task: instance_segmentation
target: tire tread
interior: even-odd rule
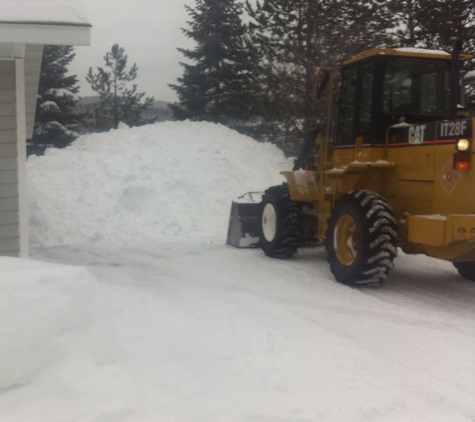
[[[343,284],[357,286],[379,284],[386,278],[394,267],[393,261],[397,254],[397,226],[392,209],[384,198],[374,192],[365,190],[357,190],[343,195],[335,204],[328,222],[328,227],[326,235],[327,241],[328,260],[330,264],[330,268],[336,279]],[[339,262],[333,244],[333,232],[338,220],[339,216],[346,209],[356,210],[365,234],[365,240],[361,251],[355,260],[353,268],[349,269]]]
[[[262,203],[273,203],[278,215],[278,226],[275,240],[271,242],[267,242],[261,232],[260,239],[261,247],[267,256],[280,259],[290,258],[295,255],[302,237],[302,232],[301,213],[296,204],[291,200],[289,189],[287,183],[282,185],[270,187],[265,192],[262,198]]]

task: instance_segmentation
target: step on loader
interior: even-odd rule
[[[475,281],[475,120],[464,107],[460,79],[460,62],[472,57],[461,53],[462,44],[458,41],[451,55],[441,51],[410,49],[373,49],[343,63],[341,68],[320,68],[316,77],[315,100],[328,102],[328,115],[325,130],[309,138],[292,171],[282,172],[286,183],[268,188],[257,201],[235,204],[229,226],[228,243],[238,247],[259,245],[267,256],[277,258],[291,258],[305,242],[316,241],[325,243],[330,268],[337,281],[353,287],[380,284],[393,268],[398,248],[409,254],[422,254],[452,262],[461,276]]]

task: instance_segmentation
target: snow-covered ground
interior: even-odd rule
[[[231,200],[248,190],[259,190],[282,181],[279,170],[288,166],[281,152],[269,144],[260,144],[223,127],[207,123],[164,123],[132,129],[124,128],[109,133],[82,137],[65,150],[50,150],[45,156],[29,159],[32,261],[0,257],[0,340],[0,420],[64,422],[220,421],[449,422],[475,422],[475,284],[460,278],[450,264],[425,257],[398,256],[395,271],[380,289],[352,289],[335,282],[328,268],[323,247],[302,249],[292,261],[269,260],[259,249],[237,249],[224,245]]]

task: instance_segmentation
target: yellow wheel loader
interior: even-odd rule
[[[288,183],[266,189],[260,202],[233,203],[227,242],[234,246],[259,245],[268,256],[276,258],[291,258],[300,246],[315,240],[325,244],[330,268],[337,281],[352,286],[380,284],[393,267],[398,248],[409,254],[423,254],[452,262],[462,277],[475,281],[475,118],[469,118],[467,110],[461,105],[460,62],[472,57],[461,53],[462,44],[458,41],[451,55],[441,51],[410,49],[373,49],[343,63],[341,68],[321,68],[317,74],[315,97],[328,103],[328,117],[324,133],[311,137],[296,160],[293,171],[281,172]]]

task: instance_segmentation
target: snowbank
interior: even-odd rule
[[[0,257],[0,314],[2,319],[0,326],[0,384],[2,415],[9,415],[12,411],[16,418],[8,420],[31,420],[31,409],[44,409],[58,408],[58,403],[67,403],[66,411],[81,414],[92,408],[99,412],[120,409],[130,401],[132,387],[128,376],[117,365],[117,351],[113,313],[104,301],[95,278],[84,267],[71,267],[15,258]],[[68,415],[56,412],[57,420],[70,420]]]
[[[112,363],[114,352],[111,348],[114,342],[113,322],[108,316],[107,310],[98,291],[98,283],[84,267],[71,267],[15,258],[0,257],[0,271],[2,278],[0,285],[0,313],[2,320],[0,327],[0,362],[0,389],[6,389],[27,383],[52,362],[74,359],[74,355],[78,355],[78,350],[92,358],[95,364],[101,366]]]
[[[250,190],[263,190],[284,180],[278,173],[286,165],[283,152],[270,143],[260,143],[223,126],[205,122],[165,122],[131,129],[124,125],[107,133],[87,135],[79,138],[67,149],[49,149],[43,157],[30,157],[28,163],[31,246],[35,247],[101,241],[125,244],[136,240],[176,235],[224,240],[226,235],[231,200]]]

